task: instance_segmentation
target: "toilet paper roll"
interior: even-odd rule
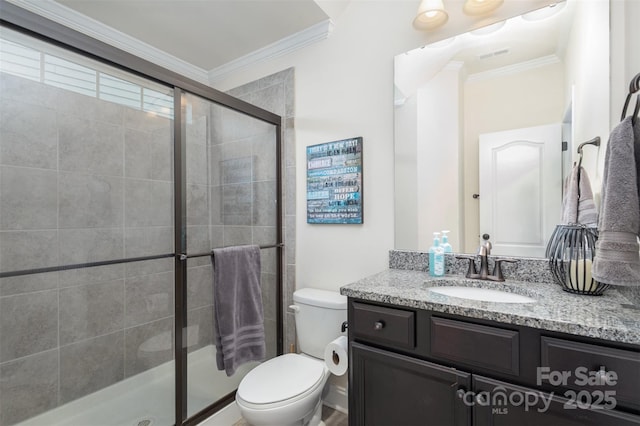
[[[340,336],[327,345],[325,349],[324,356],[325,363],[332,374],[340,376],[346,373],[348,366],[348,341],[346,336]]]

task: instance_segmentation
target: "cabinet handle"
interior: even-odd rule
[[[465,395],[465,390],[461,388],[456,391],[456,395],[459,399],[463,399]]]
[[[488,401],[486,397],[485,396],[481,394],[477,394],[475,398],[477,404],[482,405],[486,405]]]
[[[379,320],[381,321],[376,321],[374,324],[374,330],[381,330],[383,329],[385,325],[384,321]]]

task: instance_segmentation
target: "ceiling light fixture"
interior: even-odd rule
[[[495,10],[503,4],[503,0],[466,0],[464,5],[463,10],[465,14],[475,16],[487,14]]]
[[[448,13],[444,10],[443,0],[422,0],[419,6],[418,11],[413,23],[414,28],[421,30],[431,30],[439,27],[445,24],[448,19]]]

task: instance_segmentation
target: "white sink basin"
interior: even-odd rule
[[[429,288],[430,291],[441,294],[453,297],[482,301],[505,303],[533,303],[537,301],[532,298],[525,296],[508,292],[483,288],[459,286],[439,286]]]

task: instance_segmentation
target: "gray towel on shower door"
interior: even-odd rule
[[[601,209],[598,226],[599,232],[593,266],[592,275],[595,280],[607,284],[628,286],[640,285],[640,262],[638,238],[640,234],[640,198],[638,193],[640,186],[640,121],[633,127],[631,117],[626,117],[611,133],[607,147],[603,180]]]
[[[214,271],[214,309],[216,340],[216,358],[218,370],[225,370],[227,376],[233,375],[239,366],[250,361],[260,361],[265,359],[265,343],[263,309],[260,278],[261,271],[260,250],[258,246],[250,245],[214,249],[212,258]]]

